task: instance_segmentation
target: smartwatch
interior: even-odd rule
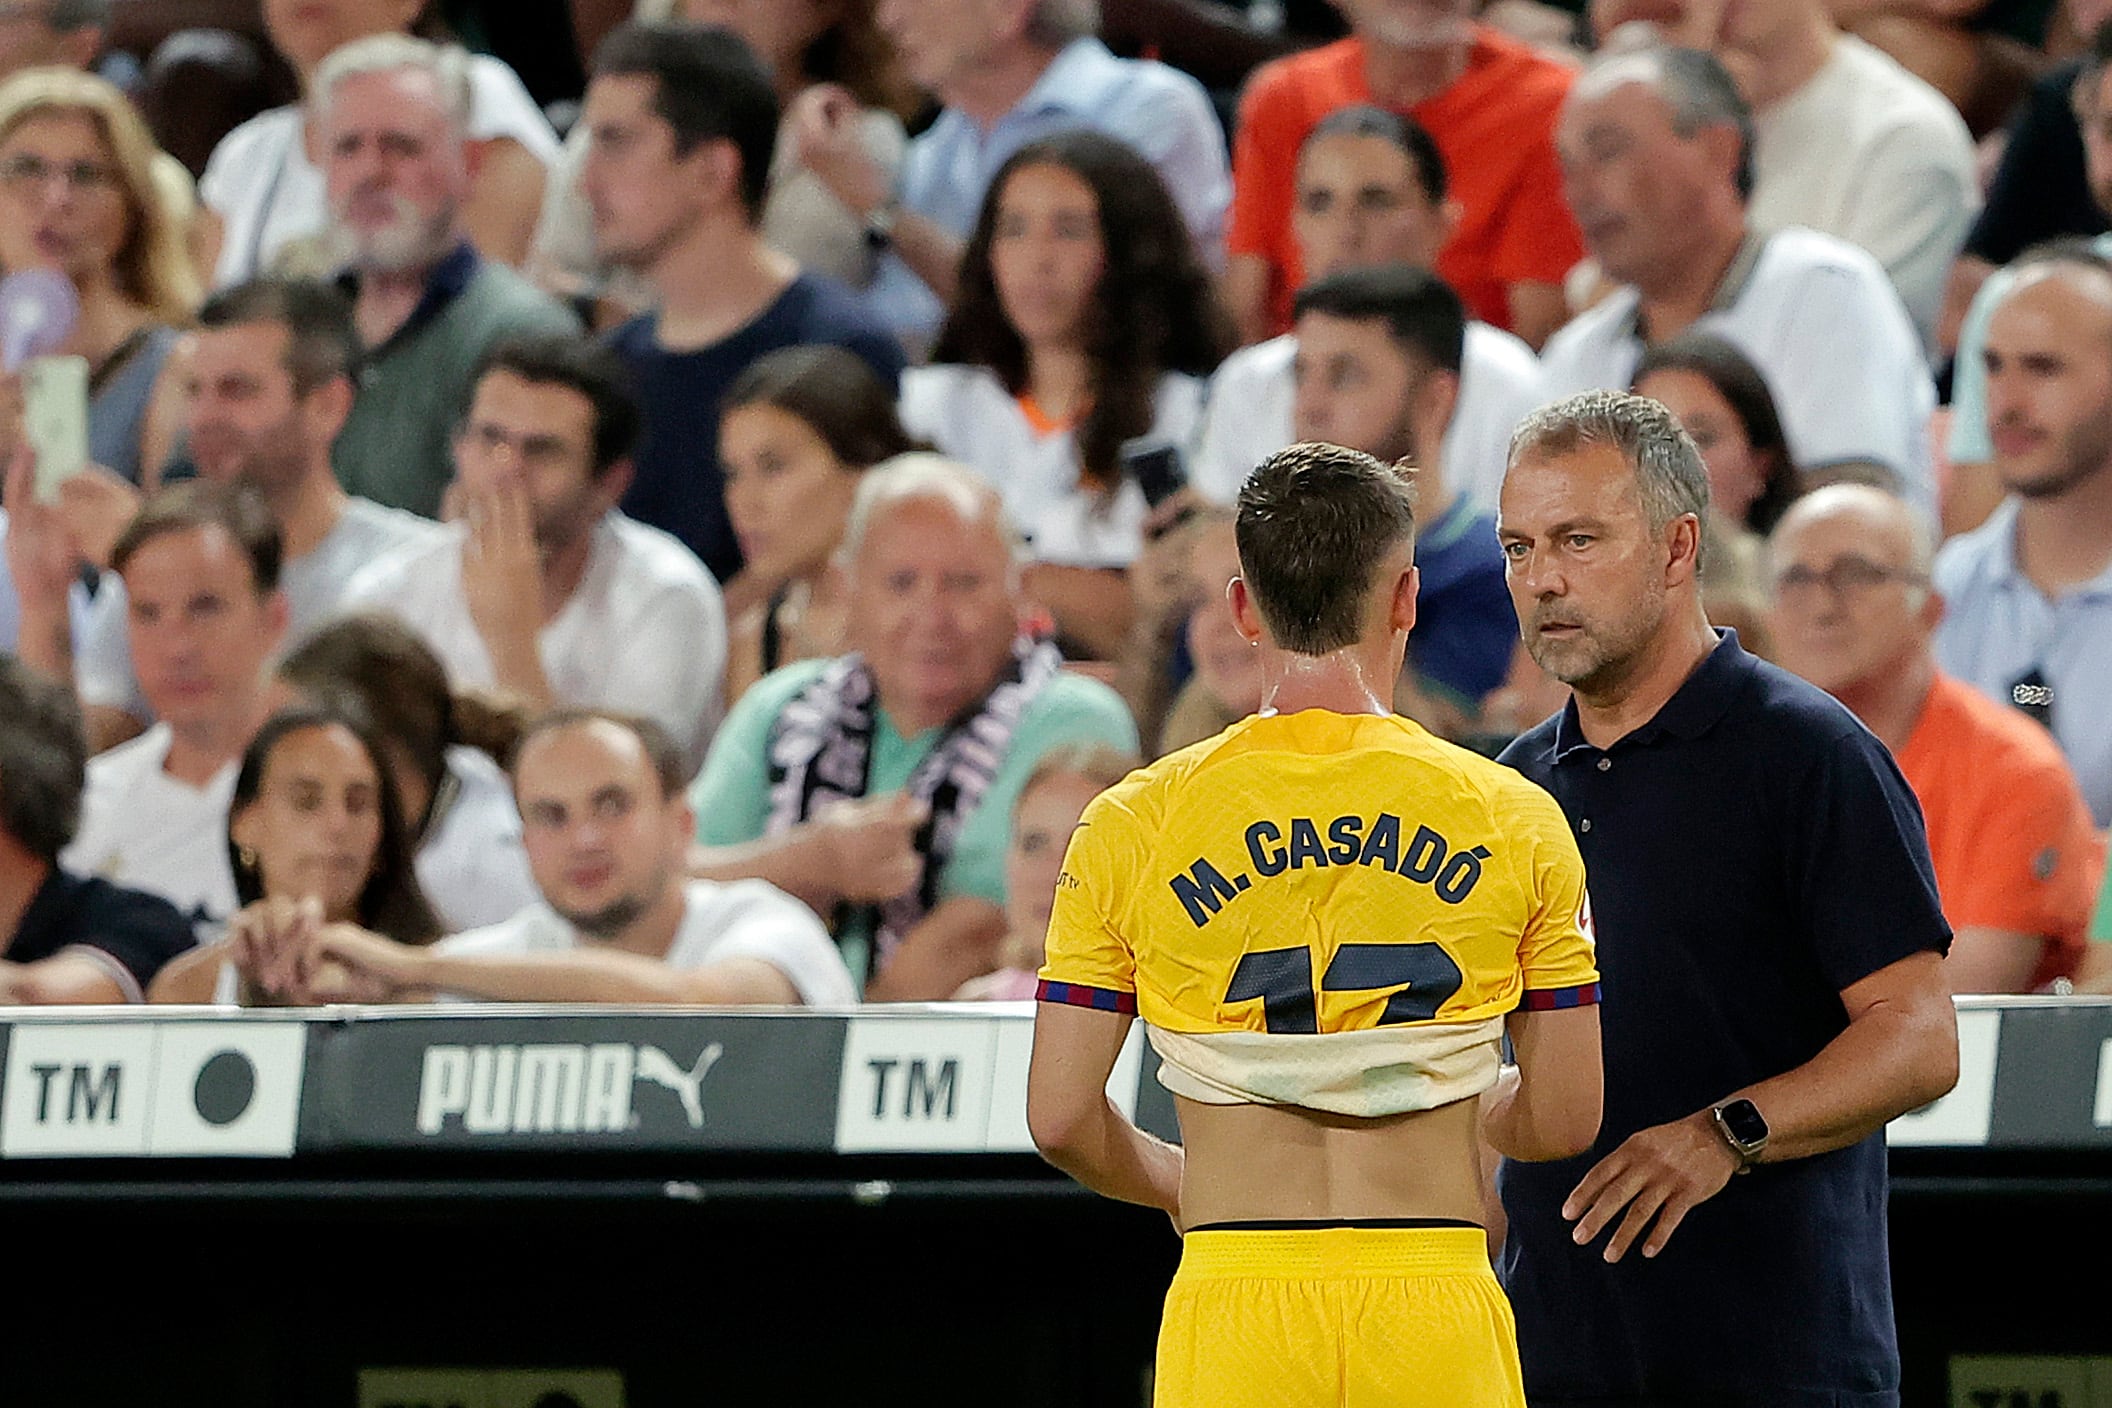
[[[1740,1160],[1737,1173],[1746,1173],[1767,1146],[1770,1130],[1764,1117],[1750,1099],[1738,1098],[1713,1107],[1711,1113],[1716,1129]]]

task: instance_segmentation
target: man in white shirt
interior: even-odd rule
[[[1614,0],[1594,7],[1594,24],[1609,30],[1634,15],[1649,19],[1667,42],[1715,52],[1755,112],[1754,185],[1747,216],[1761,230],[1801,225],[1852,242],[1879,259],[1913,319],[1927,352],[1931,348],[1949,273],[1980,203],[1972,138],[1957,109],[1942,94],[1876,47],[1839,29],[1823,0],[1767,0],[1727,6],[1680,0]]]
[[[350,605],[396,615],[426,640],[459,686],[503,689],[539,709],[559,705],[619,708],[651,718],[672,736],[689,772],[695,772],[721,713],[727,630],[719,588],[697,558],[674,537],[629,518],[614,506],[628,487],[640,413],[621,360],[599,343],[565,336],[504,344],[487,357],[456,443],[455,526],[438,538],[371,565],[346,590]]]
[[[856,1001],[849,970],[823,926],[806,907],[761,881],[717,882],[685,877],[685,857],[695,818],[683,793],[683,763],[666,736],[649,721],[593,711],[563,711],[542,718],[523,739],[516,764],[516,789],[529,859],[544,901],[499,924],[464,933],[420,950],[349,927],[323,931],[310,956],[327,976],[315,997],[399,997],[423,993],[496,1001],[844,1006]]]
[[[341,612],[344,589],[356,570],[381,556],[438,538],[441,530],[428,520],[345,493],[332,471],[331,451],[352,407],[359,346],[343,296],[323,284],[266,278],[217,293],[201,308],[188,368],[188,442],[201,479],[246,484],[258,490],[279,527],[283,558],[279,584],[288,606],[287,641],[294,644]],[[128,607],[123,583],[113,575],[97,594],[76,671],[78,691],[91,714],[92,737],[123,737],[150,722],[153,715],[134,677],[126,636]]]
[[[1429,270],[1458,221],[1459,207],[1447,196],[1447,174],[1435,141],[1414,119],[1369,106],[1342,109],[1322,121],[1300,148],[1292,226],[1310,282],[1344,270],[1396,263]],[[1441,448],[1451,486],[1483,513],[1495,512],[1513,427],[1541,401],[1538,361],[1527,343],[1478,319],[1467,324],[1458,400]],[[1229,505],[1259,460],[1293,442],[1296,336],[1289,333],[1233,353],[1213,377],[1208,413],[1190,480],[1209,499]]]
[[[1558,332],[1542,352],[1544,392],[1551,399],[1594,388],[1626,389],[1646,344],[1670,339],[1691,327],[1718,333],[1740,347],[1763,373],[1778,405],[1794,463],[1806,471],[1874,467],[1932,520],[1935,500],[1926,436],[1935,395],[1915,330],[1881,266],[1855,245],[1807,229],[1763,230],[1748,215],[1753,140],[1751,112],[1717,59],[1692,50],[1660,49],[1603,59],[1578,80],[1556,134],[1567,196],[1590,250],[1608,277],[1624,285]]]
[[[265,667],[286,629],[287,605],[279,588],[280,534],[259,494],[246,486],[190,482],[154,494],[112,548],[112,570],[127,588],[132,665],[158,723],[139,737],[90,760],[80,828],[60,859],[66,869],[161,895],[194,918],[223,919],[237,907],[226,837],[226,818],[240,757],[266,713]]]

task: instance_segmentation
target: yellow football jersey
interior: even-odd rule
[[[1433,1107],[1476,1093],[1495,1079],[1502,1017],[1513,1009],[1573,1006],[1598,1000],[1582,860],[1558,804],[1521,774],[1433,737],[1409,719],[1312,711],[1254,718],[1139,771],[1091,803],[1072,838],[1056,893],[1040,999],[1140,1014],[1165,1063],[1160,1079],[1178,1094],[1215,1103],[1285,1103],[1366,1116]]]

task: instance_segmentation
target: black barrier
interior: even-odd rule
[[[428,1151],[933,1155],[1031,1153],[1023,1106],[1032,1029],[1031,1004],[869,1008],[852,1013],[554,1009],[329,1009],[295,1012],[108,1009],[12,1014],[0,1027],[0,1159],[265,1158]],[[1961,1001],[1961,1076],[1951,1095],[1891,1127],[1893,1147],[2016,1150],[2112,1147],[2112,1003],[2074,998]],[[1118,1105],[1157,1134],[1174,1135],[1172,1108],[1139,1031],[1134,1031],[1109,1088]]]

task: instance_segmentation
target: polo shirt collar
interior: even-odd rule
[[[368,350],[370,356],[380,355],[384,350],[423,327],[466,291],[481,267],[482,261],[470,243],[464,239],[430,269],[421,298],[406,322],[382,345]],[[360,281],[356,271],[348,269],[338,275],[336,282],[348,297],[356,298]]]
[[[1990,581],[2006,586],[2013,585],[2038,595],[2040,589],[2023,572],[2016,558],[2016,541],[2020,504],[2014,496],[2008,496],[1996,509],[1985,526],[1990,538],[1986,567]],[[2062,600],[2093,599],[2112,599],[2112,564],[2097,576],[2062,593]]]
[[[1744,650],[1734,629],[1718,628],[1718,644],[1652,718],[1615,742],[1614,747],[1650,745],[1665,737],[1687,740],[1702,737],[1724,717],[1748,684],[1757,666],[1756,658]],[[1581,752],[1595,755],[1601,751],[1582,734],[1576,701],[1572,695],[1561,715],[1556,728],[1554,758],[1558,764]]]
[[[1121,62],[1098,38],[1085,35],[1071,41],[1061,49],[1012,112],[1026,116],[1046,112],[1091,113],[1102,109],[1126,74]]]
[[[1741,243],[1718,285],[1705,314],[1726,314],[1733,310],[1749,286],[1771,234],[1748,222]],[[1642,301],[1638,292],[1633,306],[1626,315],[1627,332],[1630,337],[1647,344],[1651,341],[1641,324]]]

